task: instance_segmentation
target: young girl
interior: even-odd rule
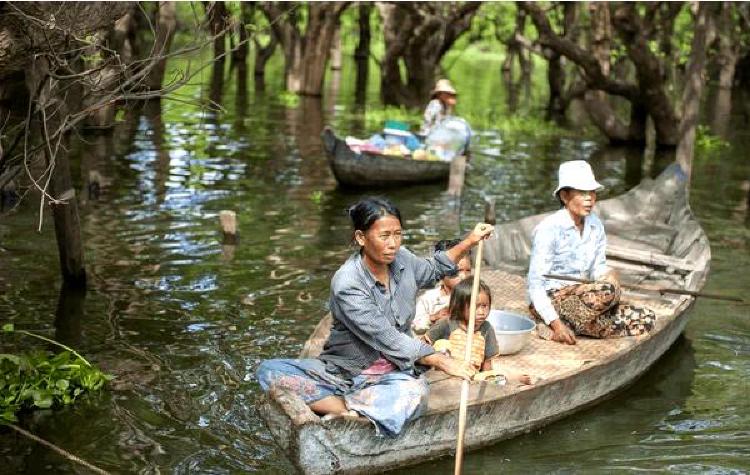
[[[449,307],[450,319],[440,321],[429,329],[424,336],[425,341],[433,345],[440,340],[448,340],[451,358],[464,360],[466,344],[466,332],[470,314],[470,305],[473,282],[473,278],[467,278],[456,285],[451,295]],[[493,327],[486,319],[490,314],[492,296],[491,291],[487,284],[480,280],[475,313],[475,332],[472,339],[471,366],[477,371],[499,370],[499,351]],[[531,384],[530,375],[511,373],[503,371],[508,380],[525,384]]]
[[[411,327],[416,334],[422,334],[438,321],[449,318],[449,302],[453,288],[471,273],[471,262],[468,254],[461,257],[456,264],[458,271],[455,275],[444,277],[435,288],[426,291],[417,299],[415,317]],[[452,240],[441,240],[435,243],[434,248],[434,252],[446,251],[452,248],[460,242],[459,238]]]

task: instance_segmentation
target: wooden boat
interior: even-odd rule
[[[657,322],[653,332],[643,336],[604,340],[580,338],[574,347],[534,338],[521,352],[503,358],[506,367],[543,378],[533,386],[500,386],[485,382],[472,384],[465,447],[472,450],[530,431],[598,402],[633,382],[661,357],[684,330],[694,298],[686,295],[655,295],[625,293],[624,300],[648,306],[657,313]],[[422,416],[409,424],[397,438],[378,438],[370,422],[363,419],[322,421],[293,393],[275,393],[262,397],[260,412],[277,443],[302,472],[310,474],[337,473],[360,473],[382,471],[452,454],[455,448],[460,381],[434,370],[427,373],[431,388],[428,408]],[[624,195],[597,204],[598,212],[609,232],[609,264],[619,270],[624,282],[656,285],[698,291],[703,287],[709,270],[710,250],[707,237],[689,209],[686,195],[685,175],[675,164],[655,180],[647,180]],[[524,277],[518,273],[529,253],[529,233],[542,218],[544,214],[499,226],[496,240],[486,242],[486,255],[491,269],[481,274],[493,290],[493,307],[528,314]],[[305,345],[300,357],[313,357],[319,353],[330,329],[330,314],[320,322]]]
[[[357,153],[347,146],[346,142],[337,137],[333,131],[327,127],[322,134],[323,145],[328,155],[329,165],[336,179],[341,186],[354,188],[375,187],[388,187],[409,184],[437,182],[447,180],[450,172],[450,162],[440,161],[417,160],[372,153]]]

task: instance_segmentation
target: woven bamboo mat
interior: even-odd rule
[[[556,377],[574,370],[586,364],[604,360],[624,349],[636,344],[639,338],[648,337],[630,337],[602,340],[583,337],[577,337],[577,344],[573,346],[540,339],[535,330],[531,334],[529,343],[518,353],[501,357],[502,367],[512,372],[526,373],[536,377],[547,379]],[[523,277],[497,270],[482,271],[482,279],[491,287],[493,295],[492,308],[511,311],[529,317],[528,305],[526,299],[526,282]],[[651,308],[657,314],[656,331],[663,327],[669,319],[673,317],[674,303],[662,300],[631,299],[625,299],[628,303]]]

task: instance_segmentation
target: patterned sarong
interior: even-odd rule
[[[407,422],[418,417],[426,407],[429,388],[425,377],[416,377],[404,371],[391,371],[384,374],[371,375],[361,374],[349,380],[327,372],[324,363],[317,359],[274,359],[263,361],[257,371],[257,378],[263,390],[267,392],[273,389],[289,391],[299,395],[307,405],[329,396],[343,397],[347,408],[370,420],[376,426],[378,435],[397,436]]]
[[[620,303],[621,290],[619,286],[611,283],[593,283],[567,286],[549,293],[553,306],[562,320],[567,323],[576,334],[600,338],[614,338],[639,335],[649,332],[654,326],[656,315],[650,309],[633,306],[628,304]],[[530,309],[537,321],[542,321],[531,304]]]

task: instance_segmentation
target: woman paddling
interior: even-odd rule
[[[276,359],[263,362],[257,372],[259,382],[265,391],[286,390],[296,392],[314,412],[328,417],[344,415],[361,415],[374,422],[380,433],[392,436],[400,432],[407,421],[417,417],[426,403],[429,387],[421,374],[429,367],[440,369],[451,375],[469,379],[475,370],[467,364],[435,352],[431,345],[410,336],[410,328],[415,312],[416,295],[418,290],[432,286],[445,275],[457,272],[456,261],[493,231],[493,226],[479,223],[469,236],[450,250],[437,252],[431,259],[419,258],[401,246],[402,226],[400,211],[386,199],[366,198],[350,208],[349,213],[354,229],[353,241],[360,247],[336,272],[331,283],[330,307],[333,318],[331,333],[320,356],[315,359]]]
[[[621,290],[617,276],[606,267],[606,236],[602,223],[593,211],[596,200],[596,191],[603,187],[596,180],[589,164],[581,160],[563,162],[559,168],[559,183],[554,195],[560,202],[562,208],[539,223],[534,230],[528,280],[528,289],[531,313],[551,328],[550,340],[575,345],[575,335],[585,335],[598,338],[619,337],[646,333],[653,327],[655,315],[652,311],[620,303]],[[597,283],[570,285],[566,282],[544,278],[550,274],[597,280]]]

